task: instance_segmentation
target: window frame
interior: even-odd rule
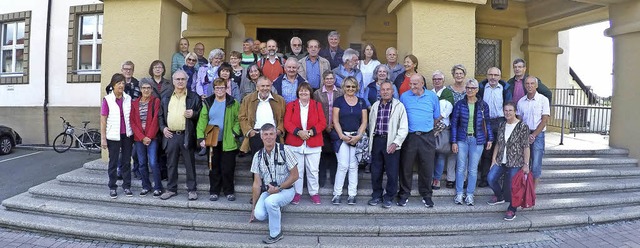
[[[66,65],[67,69],[67,83],[95,83],[99,84],[101,80],[101,74],[102,62],[100,62],[100,69],[97,68],[97,46],[102,44],[102,39],[97,39],[96,33],[98,32],[99,22],[99,17],[96,21],[96,29],[92,40],[84,40],[81,42],[82,17],[94,15],[97,16],[101,16],[104,23],[104,7],[102,3],[97,4],[69,6],[69,22],[68,31],[67,54],[67,61]],[[85,42],[88,44],[92,44],[92,59],[91,70],[80,70],[80,45],[86,45]],[[95,39],[99,43],[92,43]]]
[[[98,33],[100,29],[100,20],[103,20],[103,13],[92,13],[90,14],[84,14],[78,15],[77,35],[76,46],[76,65],[75,69],[77,74],[101,74],[101,67],[97,68],[98,45],[102,45],[102,38],[98,39]],[[92,35],[92,39],[88,39],[84,40],[82,38],[83,24],[84,18],[89,16],[96,16],[96,21]],[[91,45],[92,49],[91,50],[91,69],[80,69],[81,61],[80,57],[81,55],[81,51],[80,46]]]
[[[26,22],[23,18],[23,20],[16,20],[5,22],[0,23],[0,57],[5,53],[3,52],[10,50],[11,52],[11,68],[10,72],[2,72],[0,69],[0,77],[16,77],[24,75],[24,71],[16,72],[16,68],[17,60],[16,61],[17,50],[23,50],[23,64],[24,62],[24,48],[25,50],[24,41],[24,33],[23,36],[23,44],[17,44],[17,40],[19,23],[24,23],[26,27]],[[14,30],[11,45],[3,45],[5,38],[5,27],[10,24],[14,24]],[[1,68],[4,68],[4,57],[0,62]]]
[[[486,74],[486,69],[493,67],[498,67],[502,72],[502,64],[503,40],[494,38],[476,37],[475,42],[475,66],[476,64],[475,73],[475,78],[483,78]],[[489,67],[484,70],[479,69],[480,62],[478,58],[479,57],[478,50],[480,45],[488,45],[493,47],[494,54],[494,65]]]

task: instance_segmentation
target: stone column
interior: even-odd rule
[[[230,36],[230,32],[227,28],[227,13],[194,13],[188,15],[187,28],[183,33],[184,37],[189,39],[191,47],[192,47],[199,42],[203,43],[205,47],[204,57],[207,58],[210,51],[216,48],[225,48],[227,56],[230,50],[226,48],[226,38]]]
[[[520,49],[524,52],[527,63],[527,73],[537,77],[549,88],[556,88],[557,68],[557,56],[563,53],[563,49],[559,47],[558,38],[558,31],[554,30],[534,29],[530,28],[523,31],[523,43]]]

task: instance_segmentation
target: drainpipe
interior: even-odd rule
[[[45,49],[45,60],[44,67],[45,65],[44,72],[45,75],[44,80],[44,94],[43,113],[44,137],[45,145],[49,147],[49,133],[48,122],[49,124],[48,115],[49,93],[49,62],[50,40],[50,28],[51,20],[52,4],[52,0],[48,0],[47,19],[46,26]]]

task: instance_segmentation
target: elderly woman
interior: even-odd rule
[[[441,116],[439,120],[446,128],[440,132],[450,132],[450,115],[453,110],[453,96],[451,91],[444,87],[444,74],[438,70],[432,74],[432,80],[434,87],[432,90],[439,98]],[[451,184],[451,188],[455,179],[455,175],[456,161],[455,154],[449,153],[442,153],[436,152],[435,160],[436,160],[433,176],[432,188],[436,190],[441,188],[440,180],[443,173],[445,161],[447,163],[447,185]]]
[[[302,82],[298,85],[297,92],[297,99],[287,104],[284,119],[284,126],[287,132],[285,143],[297,158],[298,163],[299,179],[294,183],[295,195],[291,203],[295,205],[299,204],[303,188],[305,170],[306,170],[307,188],[313,204],[320,204],[318,177],[319,162],[323,144],[323,137],[322,132],[326,127],[327,123],[321,103],[311,99],[311,94],[313,90],[310,84],[306,82]]]
[[[373,70],[377,68],[377,66],[381,64],[378,59],[375,47],[372,43],[367,43],[364,47],[361,54],[361,59],[358,67],[362,73],[363,79],[362,85],[367,87],[371,82],[377,80]]]
[[[233,70],[230,64],[229,64],[225,62],[220,65],[220,66],[218,70],[218,77],[224,79],[227,84],[226,85],[226,93],[230,95],[235,98],[237,102],[241,102],[241,97],[239,88],[239,84],[233,81],[232,77],[231,79],[231,74]]]
[[[325,70],[322,75],[322,86],[314,92],[314,99],[322,104],[323,109],[327,122],[325,130],[323,130],[323,144],[319,170],[319,186],[324,187],[327,177],[327,170],[330,174],[330,181],[334,183],[336,174],[337,164],[336,155],[329,135],[333,129],[332,113],[333,105],[336,99],[344,95],[344,92],[339,88],[335,86],[335,74],[330,70]]]
[[[478,91],[478,82],[474,79],[470,79],[466,84],[466,96],[455,104],[451,120],[451,132],[452,152],[457,154],[456,187],[456,195],[453,201],[457,204],[465,203],[470,206],[474,205],[474,195],[477,179],[477,169],[482,150],[486,146],[486,150],[491,149],[493,138],[489,121],[489,106],[476,95]],[[466,193],[466,197],[463,197],[463,187],[465,175],[468,177],[468,184]]]
[[[370,106],[374,103],[380,99],[380,86],[382,83],[390,80],[390,76],[389,69],[386,64],[377,65],[373,71],[372,82],[368,84],[364,92],[365,100],[367,101],[367,105]],[[393,98],[399,99],[398,91],[395,85],[392,84],[393,90]]]
[[[452,67],[451,71],[452,77],[453,75],[454,82],[452,85],[448,85],[447,87],[453,94],[454,100],[454,104],[463,99],[467,94],[465,87],[466,68],[462,65],[461,64],[457,64]]]
[[[160,60],[155,60],[150,64],[149,71],[149,77],[142,78],[139,84],[148,83],[153,87],[153,92],[152,92],[155,97],[159,99],[164,92],[169,91],[173,91],[173,86],[171,82],[165,78],[166,69],[164,63]]]
[[[526,174],[530,172],[529,163],[530,152],[528,139],[529,135],[529,127],[523,122],[516,118],[517,107],[515,103],[511,102],[506,102],[503,107],[503,110],[506,121],[501,123],[499,126],[496,144],[492,157],[492,164],[488,176],[489,185],[493,191],[494,195],[491,200],[487,202],[490,205],[504,204],[503,189],[511,186],[511,180],[520,169]],[[516,216],[516,208],[509,205],[503,220],[513,220]],[[503,187],[500,186],[499,179],[505,174],[506,178]]]
[[[404,70],[405,70],[404,74],[398,75],[395,80],[394,84],[399,91],[397,95],[401,95],[406,91],[410,90],[410,80],[411,76],[417,73],[418,64],[418,60],[416,56],[409,54],[404,57]]]
[[[110,197],[113,199],[117,198],[117,165],[119,157],[121,157],[121,174],[123,178],[122,188],[124,189],[124,194],[129,197],[134,196],[130,189],[131,185],[131,156],[133,141],[131,137],[133,134],[130,123],[131,105],[131,97],[124,93],[125,83],[125,76],[117,72],[111,77],[110,86],[113,90],[103,98],[102,102],[100,123],[101,141],[101,145],[102,149],[108,149],[108,155],[109,159],[108,166],[108,175],[109,179],[108,186],[110,190]]]
[[[220,49],[215,49],[210,52],[208,57],[209,63],[199,68],[194,86],[194,91],[203,99],[213,95],[213,88],[212,83],[218,76],[218,70],[225,56],[224,52]]]
[[[361,71],[357,67],[359,62],[358,59],[358,52],[353,49],[349,48],[344,51],[342,58],[343,63],[336,67],[333,71],[336,77],[335,85],[341,88],[343,80],[350,76],[355,78],[358,84],[358,88],[362,91],[356,92],[356,96],[363,98],[364,90],[363,79]]]
[[[157,162],[158,140],[156,138],[159,130],[158,121],[158,114],[160,110],[160,99],[155,97],[152,93],[153,89],[152,85],[145,81],[140,83],[140,87],[142,92],[142,96],[132,102],[131,116],[130,119],[132,129],[134,134],[135,150],[138,155],[138,161],[139,165],[138,169],[142,183],[142,190],[139,196],[146,196],[151,190],[151,183],[149,179],[149,173],[148,164],[151,167],[154,181],[153,193],[154,197],[159,197],[162,193],[163,187],[161,181],[161,173],[160,168]]]
[[[356,96],[359,89],[358,81],[353,77],[348,77],[344,79],[342,88],[345,94],[343,96],[336,99],[333,105],[333,117],[332,119],[335,130],[339,139],[334,142],[338,160],[338,165],[334,187],[332,203],[336,205],[341,203],[342,190],[345,178],[348,171],[348,194],[349,196],[347,201],[349,205],[355,205],[356,201],[358,177],[358,162],[355,155],[357,142],[365,135],[368,120],[367,107],[365,100]]]
[[[250,65],[246,70],[247,71],[246,76],[242,78],[240,85],[240,89],[241,99],[244,99],[248,95],[256,91],[257,89],[257,79],[263,75],[262,71],[258,65],[254,63]],[[277,94],[277,90],[273,86],[271,91],[273,94]]]
[[[236,156],[238,152],[239,146],[236,138],[242,136],[238,119],[239,107],[239,102],[227,93],[227,81],[222,78],[218,78],[213,82],[214,94],[203,100],[203,107],[200,112],[196,131],[196,135],[199,141],[200,147],[205,147],[206,127],[209,125],[215,125],[219,127],[219,133],[216,147],[207,147],[209,168],[210,196],[209,200],[217,202],[221,189],[228,201],[235,201],[236,197],[234,187]]]
[[[188,78],[187,85],[187,90],[195,92],[196,85],[195,82],[197,80],[193,79],[196,78],[198,69],[198,63],[197,65],[198,58],[196,53],[190,52],[185,57],[185,63],[182,67],[182,71],[183,69],[187,74]]]
[[[243,79],[247,76],[247,72],[241,64],[242,57],[242,53],[235,51],[231,51],[229,57],[229,64],[231,65],[232,69],[231,77],[236,84],[240,85]]]
[[[183,68],[182,67],[185,63],[185,59],[187,55],[189,52],[189,42],[187,38],[180,38],[177,45],[178,50],[177,52],[173,54],[172,59],[171,70],[171,74],[172,74],[179,69]]]

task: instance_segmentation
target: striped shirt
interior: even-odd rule
[[[274,149],[268,154],[264,148],[258,151],[254,156],[252,161],[251,172],[255,174],[257,173],[262,179],[263,183],[266,185],[272,182],[276,182],[277,185],[282,185],[290,175],[290,171],[295,166],[297,166],[297,160],[290,149],[283,146],[286,158],[282,158],[280,153],[281,145],[277,142]]]

